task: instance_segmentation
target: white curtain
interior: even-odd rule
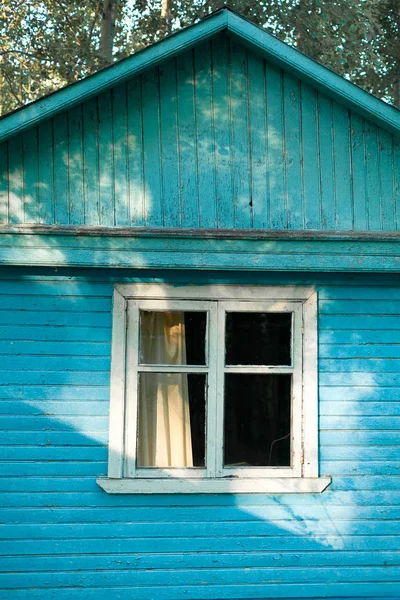
[[[138,467],[193,467],[193,464],[188,388],[187,375],[175,373],[141,373],[139,385],[138,440],[137,463]],[[167,365],[186,365],[186,352],[184,312],[141,312],[141,346],[142,362]]]

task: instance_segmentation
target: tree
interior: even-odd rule
[[[178,29],[194,23],[222,5],[221,0],[87,0],[83,3],[72,0],[4,0],[0,7],[0,115],[63,86],[78,80],[109,64],[143,48]],[[397,0],[253,0],[230,0],[230,7],[321,63],[380,97],[400,105],[400,10]]]
[[[75,81],[101,67],[102,64],[97,53],[93,56],[92,49],[97,43],[97,30],[101,15],[101,4],[96,0],[88,0],[84,6],[77,2],[61,0],[48,0],[44,3],[39,0],[5,0],[1,6],[0,21],[1,72],[2,80],[1,93],[2,113],[6,112],[52,91],[58,87]]]

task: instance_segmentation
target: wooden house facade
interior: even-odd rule
[[[0,458],[1,548],[0,599],[218,600],[328,598],[332,600],[400,598],[400,278],[400,113],[225,8],[204,20],[123,61],[0,119]]]

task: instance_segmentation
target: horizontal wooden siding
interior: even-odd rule
[[[65,599],[105,597],[134,600],[281,598],[398,598],[400,586],[399,547],[400,535],[399,462],[400,452],[400,290],[394,277],[381,279],[380,288],[371,278],[343,277],[328,285],[323,277],[253,276],[252,283],[315,283],[319,292],[319,332],[321,473],[332,475],[333,483],[323,495],[155,496],[109,496],[97,487],[95,478],[106,474],[111,326],[111,282],[77,277],[32,277],[2,279],[0,287],[0,489],[1,517],[0,599]],[[220,274],[174,276],[176,281],[218,281]],[[232,275],[223,281],[241,281]]]

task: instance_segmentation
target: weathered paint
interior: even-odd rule
[[[321,271],[364,272],[398,272],[400,268],[400,242],[396,234],[382,239],[378,236],[374,239],[350,239],[320,238],[304,240],[296,236],[283,236],[282,232],[276,239],[251,239],[251,234],[240,231],[238,236],[227,237],[225,232],[223,237],[212,237],[212,230],[205,235],[200,231],[190,230],[183,235],[183,230],[169,230],[168,234],[137,232],[124,231],[126,235],[111,236],[109,230],[103,235],[75,234],[63,231],[58,234],[12,233],[0,235],[0,265],[50,266],[140,268],[191,269],[243,270],[250,271]]]
[[[396,206],[399,182],[400,140],[297,78],[267,62],[223,33],[211,40],[93,98],[5,142],[0,149],[0,223],[36,223],[70,225],[281,229],[298,230],[399,230],[400,212]]]
[[[333,477],[331,487],[321,495],[107,496],[95,483],[96,477],[106,475],[110,361],[112,281],[136,281],[134,271],[107,271],[96,275],[81,271],[3,271],[0,287],[0,408],[1,418],[0,455],[2,523],[0,598],[84,598],[113,597],[123,600],[179,599],[312,598],[398,598],[400,586],[399,553],[400,517],[399,486],[400,428],[400,288],[396,276],[255,274],[141,272],[139,280],[202,283],[314,284],[319,294],[320,471]]]

